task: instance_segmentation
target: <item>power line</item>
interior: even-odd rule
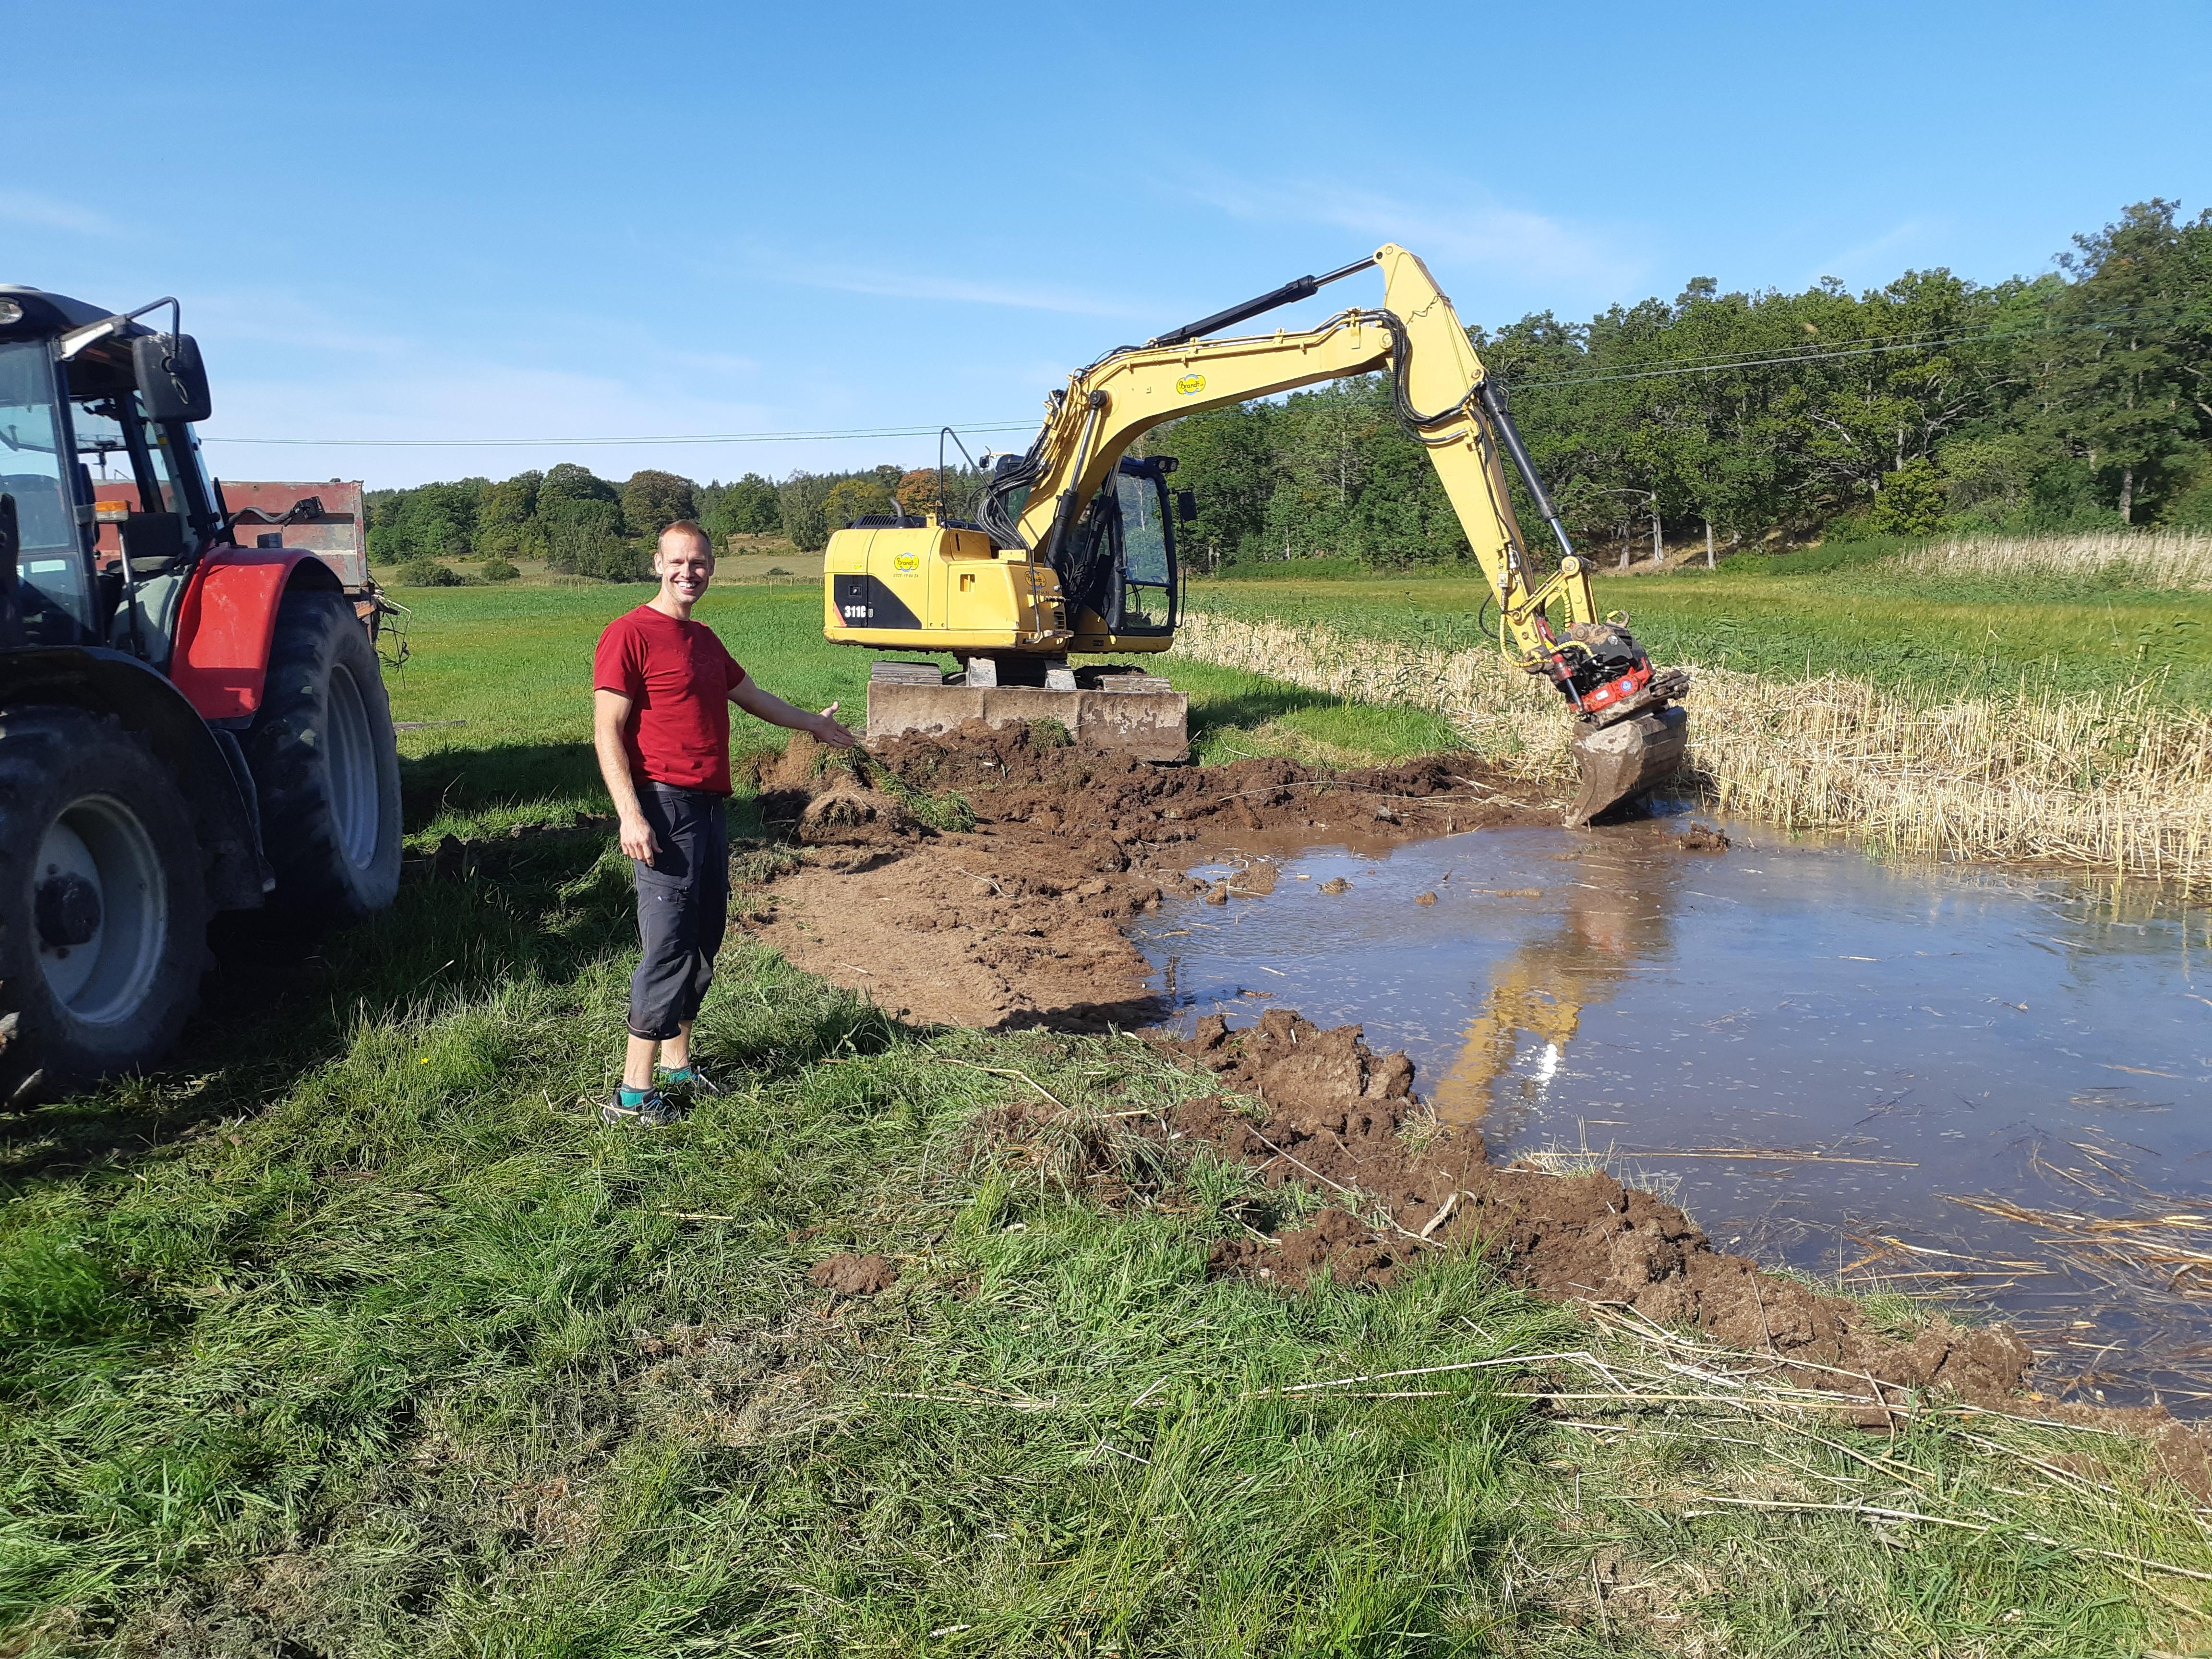
[[[201,434],[202,442],[289,447],[449,448],[604,447],[832,441],[937,435],[941,428],[936,423],[927,427],[879,428],[836,430],[804,430],[709,434],[668,434],[554,438],[288,438]],[[957,429],[971,433],[1034,430],[1036,422],[965,424]]]
[[[1903,351],[1931,350],[1948,344],[2018,337],[2057,331],[2041,330],[1994,334],[1980,333],[1914,340],[1762,358],[1739,357],[1696,361],[1661,368],[1568,377],[1549,381],[1507,382],[1513,391],[1534,390],[1633,380],[1773,366],[1780,366]]]
[[[1787,352],[1766,357],[1743,352],[1673,363],[1664,367],[1565,377],[1541,381],[1506,380],[1511,392],[1534,391],[1800,364],[1903,352],[1932,350],[1955,344],[2002,342],[2065,333],[2098,331],[2145,307],[2121,307],[2087,321],[2041,327],[1914,337],[1892,342]],[[553,438],[289,438],[202,434],[202,442],[294,447],[506,448],[668,446],[862,440],[937,435],[940,425],[702,434],[662,434]],[[1034,421],[957,424],[957,429],[973,433],[1024,432],[1035,429]]]

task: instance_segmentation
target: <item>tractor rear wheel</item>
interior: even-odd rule
[[[243,743],[258,795],[264,852],[276,878],[272,904],[343,921],[361,918],[389,906],[398,891],[402,847],[398,769],[394,735],[378,656],[351,604],[338,592],[293,590],[282,599],[273,635],[263,703]]]
[[[173,1042],[195,1003],[206,955],[207,906],[202,855],[191,816],[174,780],[143,743],[112,718],[71,708],[35,707],[0,715],[0,1102],[51,1093],[157,1060]]]

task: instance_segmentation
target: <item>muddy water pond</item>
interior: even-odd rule
[[[1858,1290],[1946,1298],[2014,1321],[2038,1352],[2040,1387],[2122,1403],[2157,1397],[2186,1415],[2212,1413],[2212,916],[2148,884],[2094,884],[1960,866],[1875,860],[1847,843],[1788,839],[1755,825],[1723,824],[1733,844],[1716,850],[1679,815],[1601,830],[1490,830],[1407,845],[1377,858],[1330,848],[1193,873],[1230,879],[1227,904],[1184,901],[1145,920],[1135,938],[1182,1023],[1218,1011],[1238,1025],[1279,1005],[1325,1024],[1360,1023],[1376,1048],[1403,1048],[1417,1062],[1417,1085],[1446,1121],[1479,1125],[1497,1158],[1563,1169],[1602,1166],[1680,1202],[1720,1245]]]

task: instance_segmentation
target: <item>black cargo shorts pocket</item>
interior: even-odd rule
[[[640,863],[635,866],[635,886],[641,927],[653,933],[653,919],[660,918],[660,927],[665,928],[691,908],[696,884],[688,875],[680,876]]]

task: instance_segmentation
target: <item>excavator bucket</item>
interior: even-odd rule
[[[970,677],[943,675],[934,664],[878,663],[873,665],[868,690],[866,736],[871,744],[908,733],[943,736],[975,720],[994,727],[1032,726],[1042,721],[1054,721],[1078,744],[1150,761],[1178,762],[1188,757],[1188,696],[1176,691],[1165,678],[1140,672],[1097,669],[1060,670],[1043,685],[975,684]]]
[[[1605,813],[1627,805],[1647,790],[1670,779],[1681,766],[1686,744],[1686,711],[1678,705],[1669,705],[1597,728],[1577,732],[1571,745],[1582,775],[1579,791],[1564,821],[1570,827],[1583,827]]]

